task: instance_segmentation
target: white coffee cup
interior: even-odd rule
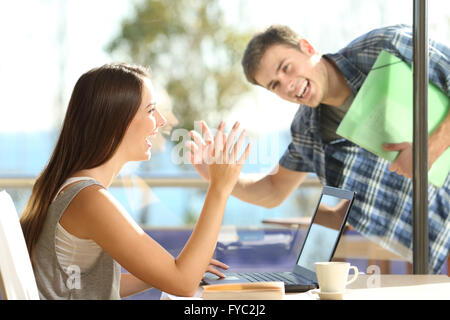
[[[358,275],[358,269],[356,266],[352,266],[347,262],[316,262],[315,265],[316,273],[319,285],[320,292],[325,293],[331,293],[344,292],[347,285],[353,282],[357,279]],[[349,270],[354,269],[354,274],[352,278],[348,281]]]

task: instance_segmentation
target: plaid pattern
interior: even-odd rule
[[[321,141],[319,116],[321,106],[314,108],[300,106],[291,125],[292,141],[279,162],[283,167],[293,170],[316,173],[322,184],[357,191],[357,197],[348,221],[359,232],[386,248],[411,261],[412,257],[412,180],[388,171],[389,162],[371,153],[344,139],[340,139],[326,144]],[[323,56],[335,62],[346,78],[354,95],[357,93],[381,50],[386,50],[411,65],[413,57],[412,27],[402,25],[397,25],[371,31],[353,41],[337,53]],[[442,187],[439,189],[430,184],[428,189],[429,203],[429,262],[430,272],[438,273],[445,262],[450,248],[450,174]],[[450,80],[450,48],[430,40],[429,47],[429,79],[449,96]]]

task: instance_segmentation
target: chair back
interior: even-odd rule
[[[39,300],[39,296],[37,286],[28,252],[16,209],[10,195],[5,191],[0,191],[0,288],[2,292],[2,298],[10,300]]]

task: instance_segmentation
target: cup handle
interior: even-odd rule
[[[357,278],[359,273],[358,270],[359,269],[355,266],[349,266],[351,267],[349,268],[354,270],[354,274],[352,278],[353,279],[351,279],[345,284],[347,285],[354,282]]]

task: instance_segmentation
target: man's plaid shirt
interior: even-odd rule
[[[314,108],[300,106],[291,125],[292,141],[279,162],[285,168],[298,171],[316,173],[322,184],[357,191],[357,196],[348,221],[356,230],[388,249],[412,261],[412,180],[388,171],[389,162],[344,139],[323,143],[321,138],[319,117],[321,106]],[[405,25],[397,25],[371,31],[353,41],[337,53],[323,56],[334,61],[345,77],[354,95],[358,92],[381,50],[385,50],[411,65],[413,60],[413,49],[412,28]],[[429,206],[429,262],[430,272],[438,273],[445,262],[450,249],[450,173],[440,190],[432,185],[428,186]],[[450,90],[450,48],[430,40],[429,45],[429,79],[449,96]]]

